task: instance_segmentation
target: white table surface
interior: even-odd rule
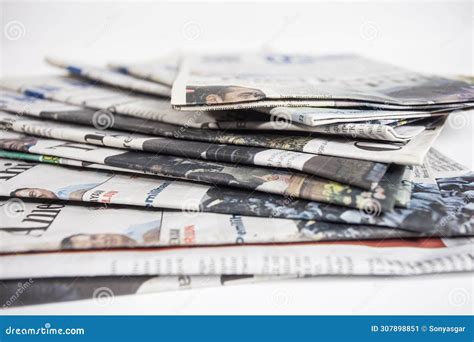
[[[449,74],[472,73],[472,6],[470,2],[436,4],[425,2],[379,4],[375,2],[362,4],[350,3],[283,4],[273,5],[267,2],[256,5],[249,3],[231,4],[171,3],[157,4],[145,3],[121,4],[73,3],[69,5],[60,5],[49,2],[31,3],[14,1],[2,3],[2,33],[6,24],[18,20],[24,28],[19,40],[11,40],[2,35],[2,49],[0,53],[0,76],[27,75],[52,71],[41,62],[44,55],[49,53],[100,63],[110,60],[143,60],[177,48],[195,49],[204,46],[208,48],[250,48],[266,46],[277,50],[318,52],[348,50],[424,71]],[[473,314],[474,274],[465,273],[407,277],[322,277],[142,295],[116,297],[105,307],[92,300],[69,302],[3,310],[1,314],[253,314]],[[460,113],[457,119],[453,118],[436,142],[435,147],[457,161],[472,168],[474,159],[473,136],[474,117]],[[405,20],[402,26],[399,21],[401,14]],[[198,32],[187,32],[190,27]]]

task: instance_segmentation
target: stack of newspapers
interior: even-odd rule
[[[431,147],[441,130],[454,116],[467,115],[474,104],[474,87],[468,78],[449,78],[418,73],[355,55],[328,55],[314,56],[250,53],[242,54],[171,56],[137,64],[112,63],[100,68],[57,58],[47,58],[47,62],[63,71],[48,76],[1,79],[0,98],[0,193],[1,198],[0,247],[0,304],[4,307],[139,293],[323,275],[409,275],[474,271],[474,173]]]

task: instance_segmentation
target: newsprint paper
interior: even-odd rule
[[[129,63],[119,62],[117,61],[108,63],[108,67],[114,70],[143,79],[149,80],[155,82],[169,86],[171,88],[179,70],[179,66],[181,58],[179,53],[177,52],[150,60],[142,62]]]
[[[168,105],[162,105],[163,113],[174,112],[175,118],[180,126],[172,128],[177,131],[194,127],[210,129],[223,129],[218,134],[224,134],[225,130],[272,131],[284,131],[287,135],[292,132],[301,133],[318,133],[388,141],[408,141],[423,131],[423,126],[415,123],[423,117],[432,115],[418,115],[414,118],[405,117],[397,118],[390,114],[387,119],[383,116],[368,117],[369,121],[357,115],[353,115],[354,121],[334,119],[326,125],[322,113],[318,113],[319,125],[312,127],[292,122],[290,116],[285,114],[279,115],[269,115],[248,111],[229,111],[221,114],[215,113],[206,114],[206,116],[213,115],[215,120],[205,126],[199,119],[204,112],[189,112],[185,114],[170,109]],[[25,92],[31,96],[24,95],[15,91],[4,90],[0,92],[0,108],[17,113],[45,117],[50,116],[51,119],[56,119],[55,116],[69,117],[73,115],[92,115],[95,119],[95,125],[113,127],[113,116],[117,114],[114,107],[96,110],[49,100],[38,97],[38,93]],[[160,121],[150,122],[146,119],[148,124],[160,126]],[[84,87],[93,87],[85,83]]]
[[[230,128],[233,123],[237,129],[241,126],[240,122],[236,121],[236,117],[241,117],[241,114],[230,111],[224,111],[209,113],[200,111],[192,115],[174,110],[171,106],[169,99],[136,94],[129,91],[111,87],[103,86],[78,78],[67,76],[36,76],[35,77],[4,79],[0,80],[0,85],[3,89],[20,92],[30,96],[48,99],[77,106],[82,106],[97,110],[105,110],[113,114],[118,113],[135,117],[178,125],[184,125],[197,128],[219,128],[219,122],[227,120],[226,129]],[[258,123],[249,123],[250,126],[259,124],[263,120],[268,121],[268,114],[253,112],[253,116]]]
[[[291,151],[234,145],[215,144],[196,141],[192,141],[149,136],[100,129],[100,127],[87,127],[62,123],[55,123],[43,120],[29,119],[21,115],[15,115],[0,111],[0,121],[6,128],[21,132],[26,132],[39,135],[112,147],[167,154],[189,158],[198,158],[217,161],[280,168],[288,168],[319,176],[366,189],[371,189],[375,187],[387,170],[386,164],[347,158],[331,157]]]
[[[293,135],[272,133],[247,134],[234,132],[193,129],[211,125],[217,128],[219,123],[213,118],[209,118],[214,112],[201,112],[196,116],[174,111],[169,113],[158,104],[143,103],[144,99],[127,101],[127,106],[134,106],[134,113],[124,109],[112,100],[116,98],[121,98],[120,94],[114,95],[103,90],[91,89],[91,85],[68,78],[51,77],[48,79],[38,78],[33,81],[21,80],[3,81],[2,85],[37,97],[48,98],[84,106],[99,110],[84,117],[84,110],[78,113],[71,109],[69,113],[62,110],[62,114],[43,112],[43,103],[39,104],[21,99],[24,103],[13,103],[10,96],[2,94],[4,108],[9,111],[59,120],[91,125],[99,129],[113,128],[130,131],[189,140],[277,149],[373,161],[385,163],[394,163],[406,165],[416,164],[421,165],[425,154],[443,127],[445,117],[430,119],[418,124],[424,128],[409,141],[371,141],[361,138],[348,139],[344,136],[316,135],[310,133]],[[170,116],[173,120],[162,120],[158,117],[151,117],[146,114],[136,116],[136,111],[141,113],[155,110],[165,116]],[[104,105],[96,105],[97,97],[102,98],[110,104]],[[150,119],[181,125],[181,127],[167,125],[156,121],[151,123]],[[92,96],[94,103],[88,105],[87,96]],[[240,123],[231,118],[238,129]],[[117,113],[131,116],[126,118]],[[148,120],[141,122],[137,117]],[[76,100],[76,95],[81,97]],[[223,115],[230,115],[219,112]],[[24,81],[27,85],[23,86]]]
[[[23,160],[28,161],[76,167],[111,171],[136,174],[148,174],[140,168],[128,168],[116,167],[99,163],[95,163],[68,158],[54,156],[13,151],[0,149],[0,158]],[[421,167],[413,167],[407,166],[403,174],[401,182],[395,194],[395,207],[407,208],[410,200],[411,200],[412,184],[417,168],[425,168],[425,166]],[[430,183],[435,184],[434,178],[430,178]],[[391,188],[395,184],[387,184]],[[430,172],[427,176],[431,176]],[[382,182],[380,186],[384,186]],[[423,179],[424,182],[427,179]]]
[[[131,248],[171,246],[192,246],[295,242],[337,240],[355,240],[422,237],[428,235],[403,230],[365,225],[355,225],[315,221],[268,218],[227,214],[220,214],[159,209],[153,210],[133,207],[113,206],[103,204],[62,202],[37,199],[33,202],[13,198],[1,200],[0,205],[2,212],[2,220],[0,224],[0,253],[15,253],[37,251],[81,250],[96,249]]]
[[[169,87],[163,85],[129,76],[113,70],[91,66],[69,61],[67,61],[52,57],[47,57],[46,60],[49,64],[55,66],[65,69],[72,74],[87,78],[88,79],[126,90],[164,97],[170,97],[171,91]]]
[[[2,263],[10,266],[0,270],[0,279],[16,279],[20,278],[127,275],[204,275],[239,274],[316,276],[322,275],[413,275],[434,273],[474,271],[474,244],[472,238],[457,238],[451,239],[427,238],[425,239],[393,239],[368,241],[324,242],[315,242],[296,244],[225,246],[182,248],[155,248],[131,250],[105,250],[17,254],[0,256]]]
[[[303,198],[362,209],[364,204],[371,201],[376,201],[380,206],[380,210],[389,210],[393,209],[399,187],[403,180],[405,168],[397,165],[392,165],[378,186],[374,190],[370,191],[299,173],[294,173],[278,169],[260,168],[222,163],[213,163],[197,160],[164,155],[159,155],[143,152],[127,151],[90,145],[73,143],[56,139],[37,138],[32,136],[4,131],[0,133],[0,148],[10,150],[79,160],[92,163],[103,164],[124,169],[134,170],[153,175],[183,179],[210,184],[215,187],[226,186],[283,195],[293,198]]]
[[[172,104],[181,109],[198,109],[202,110],[292,106],[335,107],[356,104],[381,108],[385,107],[406,109],[471,102],[474,100],[474,87],[463,81],[418,73],[356,55],[322,55],[316,56],[269,54],[250,54],[202,55],[191,55],[184,58],[172,90]]]
[[[382,212],[376,201],[371,201],[361,210],[263,193],[251,193],[236,189],[226,189],[200,184],[140,175],[128,175],[115,172],[96,171],[53,165],[32,163],[21,160],[1,159],[0,168],[0,196],[101,203],[120,204],[144,207],[162,208],[264,217],[274,217],[301,220],[315,220],[331,222],[384,226],[422,232],[429,232],[468,235],[473,231],[472,196],[473,173],[468,171],[464,175],[450,178],[438,178],[436,182],[413,182],[413,192],[407,208],[396,208],[391,212]]]

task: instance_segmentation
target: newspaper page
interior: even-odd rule
[[[405,169],[397,194],[395,205],[398,207],[408,207],[411,198],[413,183],[415,174],[414,170],[415,166],[407,166]]]
[[[262,133],[257,136],[229,133],[222,135],[216,137],[215,141],[225,144],[231,144],[261,147],[273,148],[317,154],[350,158],[387,163],[394,163],[404,165],[421,165],[426,154],[436,138],[440,133],[446,122],[446,117],[440,117],[423,122],[424,130],[419,134],[409,141],[405,142],[381,141],[370,141],[366,139],[347,139],[346,137],[328,136],[309,136],[289,137],[285,135],[271,134]]]
[[[101,115],[99,124],[93,118],[92,125],[110,127],[109,122],[115,122],[122,120],[121,127],[114,123],[114,128],[131,130],[132,127],[146,133],[189,140],[204,141],[211,141],[215,143],[260,147],[318,154],[386,163],[392,162],[404,165],[421,164],[428,149],[441,130],[445,121],[442,117],[434,121],[424,122],[425,129],[419,134],[407,143],[401,142],[381,141],[371,142],[364,139],[347,139],[346,137],[301,135],[294,136],[268,133],[258,134],[243,134],[227,132],[215,132],[211,130],[204,130],[200,129],[194,130],[186,127],[178,129],[174,127],[154,125],[156,127],[146,127],[147,123],[134,121],[124,122],[121,117],[112,113]]]
[[[424,233],[375,226],[334,223],[310,220],[296,220],[198,212],[194,213],[162,209],[148,210],[131,207],[120,207],[102,204],[84,204],[68,202],[36,200],[34,202],[21,200],[16,197],[0,201],[2,221],[0,223],[0,253],[16,253],[36,251],[85,250],[94,249],[133,248],[156,247],[222,245],[266,243],[278,243],[333,240],[355,240],[422,237],[428,235]]]
[[[452,108],[429,112],[423,111],[413,111],[360,109],[344,108],[346,109],[336,108],[299,107],[286,107],[264,108],[258,110],[280,119],[301,124],[305,127],[310,127],[317,130],[320,125],[331,126],[336,124],[360,122],[385,119],[389,120],[400,119],[427,118],[442,115],[448,115],[451,111],[458,110],[468,110],[469,106],[459,106]],[[390,132],[385,135],[390,138],[390,134],[397,134]]]
[[[91,163],[103,164],[124,169],[135,170],[152,175],[182,179],[210,184],[214,186],[227,186],[282,195],[294,198],[302,198],[362,209],[363,202],[376,201],[380,206],[381,210],[392,210],[395,203],[395,198],[404,173],[404,166],[392,165],[375,189],[370,191],[320,178],[278,169],[260,168],[214,162],[210,162],[164,155],[158,155],[142,152],[126,151],[85,144],[81,144],[55,139],[48,139],[8,132],[0,132],[0,148],[13,151],[33,153],[80,160]]]
[[[387,120],[370,121],[366,122],[355,122],[325,125],[316,127],[312,132],[316,132],[331,135],[340,135],[355,138],[362,138],[386,141],[399,142],[409,141],[410,140],[421,133],[425,128],[424,126],[410,123],[406,120],[385,119]],[[419,120],[418,118],[412,119],[414,123]]]
[[[280,150],[327,156],[326,161],[330,160],[334,157],[344,158],[344,162],[349,159],[363,160],[367,162],[394,163],[405,165],[421,164],[427,151],[441,131],[445,122],[444,118],[431,122],[426,122],[424,131],[408,142],[370,141],[366,139],[348,139],[343,137],[311,136],[285,134],[285,135],[264,133],[258,134],[245,134],[226,132],[221,134],[210,130],[196,130],[186,129],[170,131],[166,128],[158,127],[146,127],[146,123],[140,122],[128,122],[122,121],[122,126],[114,125],[114,128],[121,128],[134,132],[138,130],[152,134],[183,140],[202,141],[207,141],[217,144],[257,147],[271,151],[258,150],[253,153],[264,152],[259,155],[263,159],[252,157],[253,161],[260,160],[258,165],[267,166],[275,166],[275,161],[285,167],[293,168],[310,173],[312,168],[306,157],[296,158],[296,155],[283,153]],[[108,126],[107,122],[116,122],[122,118],[100,114],[88,124],[102,132]],[[80,121],[74,119],[80,115],[72,114],[68,121]],[[14,121],[19,120],[23,115],[16,115]],[[319,166],[321,158],[317,158]],[[155,137],[157,143],[161,140]],[[273,163],[267,160],[274,159]],[[301,162],[302,166],[296,167]],[[176,144],[183,143],[175,141]],[[291,167],[292,163],[297,165]]]
[[[103,170],[116,172],[133,173],[144,173],[139,171],[132,171],[128,169],[121,168],[100,164],[87,162],[74,159],[57,157],[48,155],[41,155],[21,152],[2,150],[0,148],[0,158],[22,160],[41,163],[52,164],[82,168],[86,168]]]
[[[464,81],[423,74],[355,55],[296,55],[267,53],[249,53],[247,54],[193,55],[184,58],[178,75],[173,85],[172,96],[172,104],[182,109],[197,107],[202,110],[269,106],[279,102],[284,103],[281,107],[291,106],[338,107],[338,102],[350,101],[368,105],[373,104],[411,107],[473,102],[474,98],[474,86]]]
[[[21,132],[27,132],[48,137],[89,143],[104,146],[173,155],[189,158],[197,158],[222,162],[288,169],[292,169],[369,190],[375,188],[387,170],[386,164],[347,158],[331,157],[290,151],[233,145],[216,144],[159,137],[146,136],[134,133],[126,135],[122,132],[103,130],[98,127],[88,127],[72,125],[65,123],[55,123],[41,120],[29,119],[19,115],[13,115],[0,111],[0,122],[10,129]]]
[[[297,278],[297,276],[273,276],[251,275],[211,275],[207,276],[191,275],[180,275],[178,276],[118,276],[96,277],[29,278],[10,280],[0,280],[0,286],[2,290],[0,294],[0,308],[6,309],[12,307],[79,300],[93,299],[99,305],[106,305],[112,301],[115,296],[137,294],[135,295],[201,288],[255,283]]]
[[[376,120],[353,122],[336,123],[314,126],[307,126],[295,123],[285,117],[277,116],[270,116],[269,121],[255,124],[251,122],[242,121],[242,130],[257,130],[268,131],[274,133],[278,130],[284,132],[309,133],[318,133],[328,135],[342,136],[354,138],[361,138],[388,141],[407,141],[413,138],[419,134],[424,130],[424,126],[415,124],[408,123],[406,119],[399,118],[395,119],[385,119],[388,121],[396,120],[399,125],[386,124],[384,120]],[[228,126],[230,130],[235,130],[235,124],[231,122],[229,126],[227,122],[219,122],[219,129],[226,129]],[[412,119],[421,119],[417,117]]]
[[[300,133],[317,133],[348,136],[371,139],[393,141],[403,141],[411,139],[423,130],[423,126],[410,124],[407,120],[374,120],[365,122],[334,124],[313,127],[295,123],[283,117],[252,113],[248,111],[235,111],[222,118],[216,117],[216,125],[207,126],[206,129],[222,129],[217,134],[224,134],[225,130],[258,131],[280,131]],[[122,125],[122,121],[129,122],[140,121],[132,117],[128,118],[106,110],[94,110],[65,104],[36,97],[23,95],[17,92],[2,90],[0,94],[0,109],[16,113],[44,117],[50,119],[84,123],[85,119],[91,117],[89,121],[96,126],[108,128]],[[178,113],[177,117],[182,119],[179,126],[171,126],[157,121],[151,122],[147,119],[143,119],[148,126],[165,127],[172,131],[177,132],[187,129],[192,129],[191,125],[202,115],[198,112],[188,114],[187,118]],[[86,118],[75,118],[80,115]],[[177,137],[176,132],[172,136]],[[394,121],[398,125],[394,126]],[[117,124],[114,123],[117,118]]]
[[[47,58],[47,60],[50,64],[64,68],[72,73],[82,76],[95,81],[101,81],[113,86],[117,86],[134,91],[139,91],[156,95],[163,95],[163,91],[151,90],[156,83],[134,79],[132,76],[127,82],[127,76],[123,77],[125,80],[121,82],[115,79],[117,77],[116,73],[105,69],[86,67],[80,64],[65,61],[58,59]],[[375,139],[379,138],[387,137],[392,141],[402,141],[410,139],[422,131],[423,127],[417,127],[409,129],[402,129],[402,133],[396,133],[395,129],[389,126],[377,125],[359,124],[355,127],[346,125],[330,125],[324,129],[319,128],[311,131],[329,134],[333,134],[340,131],[344,135],[351,135],[363,138],[368,136]],[[262,123],[260,129],[267,127],[271,129],[276,125]],[[141,82],[146,83],[140,87],[134,84]],[[292,121],[296,117],[301,117],[301,115],[296,115],[291,117]],[[220,127],[224,129],[227,128],[224,122]],[[231,123],[229,128],[235,128],[234,123]],[[119,80],[122,80],[122,74],[118,74]],[[289,126],[299,127],[290,123]],[[300,122],[306,124],[306,122]]]
[[[73,159],[54,156],[13,151],[0,149],[0,158],[23,160],[51,164],[70,166],[118,172],[137,174],[148,174],[143,169],[137,169],[116,167],[104,164],[90,162]],[[394,192],[394,206],[402,208],[408,207],[411,190],[405,184],[411,180],[413,176],[413,172],[408,168],[407,167],[403,173],[395,169],[397,171],[387,173],[386,177],[380,185],[380,189],[388,188],[390,193]],[[378,200],[370,200],[365,199],[363,203],[364,207],[361,210],[366,210],[375,206],[378,208],[382,206]],[[399,175],[402,175],[400,183],[397,189],[396,183],[397,185]],[[286,196],[285,197],[292,200],[296,199],[296,197]],[[379,194],[373,196],[379,198]]]
[[[109,67],[117,71],[137,77],[159,83],[171,87],[178,73],[181,57],[176,53],[172,53],[172,54],[153,59],[145,62],[133,63],[114,62],[108,63]]]
[[[95,84],[75,77],[63,76],[37,76],[35,77],[4,79],[0,80],[0,87],[7,90],[20,92],[30,96],[43,98],[78,106],[84,106],[91,109],[107,111],[112,114],[118,113],[126,115],[178,125],[184,125],[197,128],[219,128],[219,121],[233,121],[238,129],[239,123],[235,118],[243,115],[232,111],[223,111],[208,113],[200,111],[191,114],[173,110],[168,99],[136,94],[115,88]],[[261,121],[258,117],[264,117],[264,121],[268,121],[268,115],[263,113],[253,113],[254,120]]]
[[[127,175],[114,172],[94,171],[86,169],[76,169],[53,165],[41,164],[4,158],[0,160],[0,196],[31,198],[128,205],[142,207],[177,209],[189,212],[197,211],[263,217],[271,217],[302,220],[313,220],[338,223],[361,224],[404,229],[412,231],[454,235],[469,235],[473,232],[472,198],[468,196],[472,191],[472,172],[456,178],[446,178],[438,179],[438,186],[414,183],[411,199],[407,208],[396,208],[391,212],[382,212],[376,201],[366,201],[362,210],[353,209],[327,204],[256,192],[250,194],[246,191],[229,188],[225,190],[200,184],[146,177],[138,175]],[[452,184],[458,185],[453,190]]]
[[[389,239],[385,240],[332,242],[314,242],[298,244],[256,245],[183,248],[155,248],[131,250],[113,250],[73,251],[66,253],[36,253],[4,255],[0,257],[3,264],[9,264],[8,268],[0,269],[0,279],[16,279],[20,278],[131,275],[216,275],[223,274],[288,275],[306,276],[327,275],[410,275],[455,272],[474,272],[474,245],[473,238],[425,238],[423,239]]]
[[[463,165],[451,159],[436,149],[432,148],[427,156],[427,160],[430,167],[432,173],[435,178],[454,177],[461,176],[465,174],[469,169]]]
[[[46,62],[50,65],[64,69],[73,75],[81,76],[90,80],[105,84],[125,90],[125,95],[129,92],[136,92],[165,97],[170,97],[171,93],[170,87],[130,76],[105,68],[97,67],[53,57],[46,57]]]

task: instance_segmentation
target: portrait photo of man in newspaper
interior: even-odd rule
[[[91,184],[78,184],[72,185],[59,189],[54,192],[50,190],[39,188],[19,188],[9,194],[13,197],[22,197],[35,198],[50,199],[73,200],[80,201],[85,193],[100,185],[100,183],[93,183]]]
[[[154,220],[154,221],[133,225],[129,227],[121,233],[116,232],[112,233],[88,234],[81,233],[72,235],[65,238],[61,241],[61,249],[92,249],[125,247],[150,246],[157,245],[160,240],[160,232],[161,220]]]
[[[258,89],[239,86],[190,86],[186,88],[186,93],[187,103],[205,104],[234,103],[256,101],[266,97],[262,91]]]

